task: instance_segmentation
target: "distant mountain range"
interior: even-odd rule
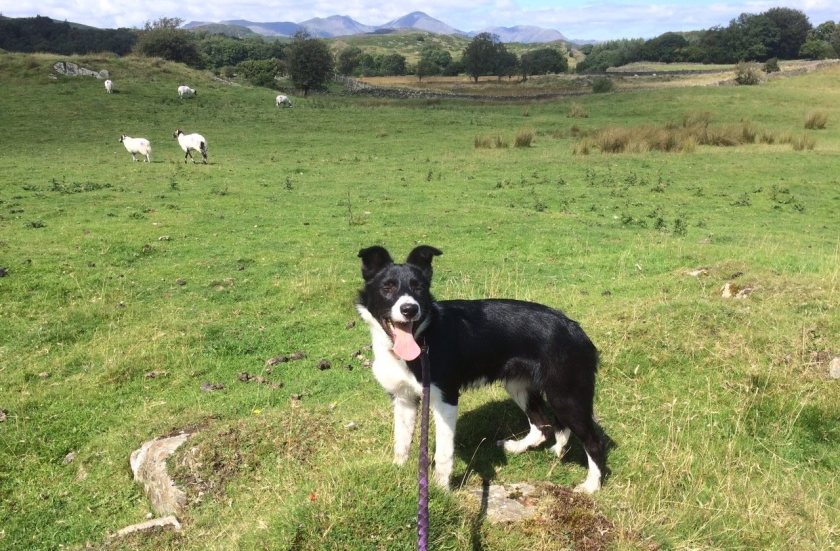
[[[378,26],[365,25],[347,16],[336,15],[324,18],[314,18],[299,23],[291,22],[254,22],[246,20],[229,20],[218,22],[208,22],[192,21],[184,25],[185,29],[219,28],[223,26],[239,27],[264,36],[292,36],[303,28],[313,36],[320,38],[326,38],[373,33],[381,34],[403,30],[419,30],[439,34],[470,37],[482,32],[489,32],[498,36],[501,42],[540,43],[561,41],[579,44],[590,42],[585,40],[570,40],[558,31],[534,26],[494,27],[477,31],[465,32],[454,28],[422,12],[416,11]]]

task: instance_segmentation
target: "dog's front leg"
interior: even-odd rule
[[[414,428],[417,409],[417,401],[416,397],[410,396],[397,395],[393,397],[394,419],[394,464],[403,466],[409,455]]]
[[[443,489],[449,489],[449,483],[453,467],[455,430],[456,426],[458,405],[445,403],[439,389],[433,386],[431,390],[431,408],[434,414],[435,429],[434,482]]]

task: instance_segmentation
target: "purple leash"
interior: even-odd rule
[[[418,515],[418,551],[426,551],[429,531],[429,517],[428,504],[429,482],[428,476],[429,462],[428,445],[430,394],[430,370],[427,346],[423,346],[421,354],[422,388],[420,439],[419,462]]]

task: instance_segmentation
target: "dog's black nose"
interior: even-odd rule
[[[409,319],[415,318],[419,312],[419,305],[412,303],[405,303],[400,306],[400,311],[402,315]]]

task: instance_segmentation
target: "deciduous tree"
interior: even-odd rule
[[[311,89],[323,89],[332,77],[334,68],[334,61],[329,48],[323,40],[313,38],[307,31],[300,31],[295,34],[294,38],[287,51],[287,66],[288,74],[295,86],[303,90],[305,97]]]

